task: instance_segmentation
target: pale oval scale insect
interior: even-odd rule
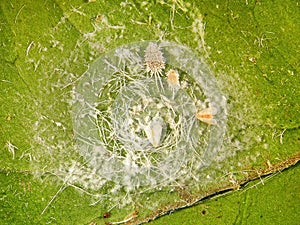
[[[217,114],[217,109],[213,107],[210,107],[203,109],[197,112],[196,114],[196,118],[205,123],[212,125],[216,125],[217,123],[217,121],[212,117]]]
[[[160,143],[161,135],[162,137],[163,124],[163,120],[159,117],[154,117],[151,122],[144,128],[144,130],[149,141],[154,147],[158,147]]]

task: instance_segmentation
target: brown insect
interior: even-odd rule
[[[212,117],[217,113],[217,109],[213,107],[210,107],[203,109],[200,111],[196,113],[196,118],[205,123],[212,125],[216,125],[217,123],[217,121]]]
[[[110,216],[110,212],[106,212],[103,214],[103,218],[109,218]]]

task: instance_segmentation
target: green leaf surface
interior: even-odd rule
[[[175,224],[233,224],[298,224],[300,217],[298,214],[299,208],[299,179],[297,175],[299,172],[299,164],[285,171],[277,173],[265,178],[248,183],[243,189],[225,194],[203,201],[199,205],[172,213],[149,223],[154,225]]]
[[[96,0],[54,1],[13,0],[0,2],[0,59],[1,63],[0,86],[0,224],[88,224],[94,221],[98,224],[124,220],[128,215],[134,218],[128,222],[134,224],[150,220],[170,211],[200,202],[197,206],[180,211],[157,220],[155,224],[297,224],[299,193],[298,165],[281,173],[276,173],[297,163],[300,157],[300,93],[299,58],[300,12],[299,1],[179,1],[114,1]],[[122,45],[145,40],[163,40],[186,46],[208,65],[227,101],[227,128],[221,149],[211,164],[199,172],[199,189],[195,183],[180,184],[175,190],[156,189],[141,195],[135,193],[129,198],[124,197],[128,204],[114,204],[123,193],[105,193],[105,198],[98,199],[98,192],[92,189],[101,181],[89,176],[89,170],[84,174],[71,174],[69,168],[78,169],[75,164],[85,165],[85,158],[77,150],[72,121],[72,102],[74,87],[84,78],[84,73],[97,58]],[[258,185],[245,191],[249,187],[270,177],[244,185],[249,181],[268,174],[273,178],[264,185]],[[214,194],[238,189],[242,189],[220,197]],[[102,219],[107,210],[111,213],[110,217]],[[139,215],[132,214],[136,209]],[[75,183],[80,178],[81,184]]]

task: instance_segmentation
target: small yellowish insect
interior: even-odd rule
[[[217,121],[212,117],[217,114],[217,109],[213,107],[209,107],[204,109],[203,109],[196,113],[196,118],[205,123],[212,125],[216,125],[217,123]]]
[[[179,89],[180,87],[179,75],[178,71],[171,69],[167,72],[166,76],[167,74],[167,81],[169,85],[170,88],[175,89]]]

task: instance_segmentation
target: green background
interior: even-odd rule
[[[237,183],[256,177],[269,169],[280,170],[299,160],[300,90],[299,66],[300,6],[299,1],[175,1],[97,1],[93,2],[79,1],[26,1],[1,1],[0,22],[1,33],[0,46],[1,73],[0,78],[0,177],[0,224],[87,224],[99,215],[99,224],[103,223],[103,205],[89,206],[91,198],[71,188],[64,189],[56,198],[43,215],[40,214],[61,186],[55,177],[46,175],[47,166],[55,164],[62,154],[66,159],[73,158],[72,154],[65,156],[66,150],[72,145],[69,141],[59,148],[60,140],[72,140],[72,128],[67,119],[69,108],[67,101],[72,86],[95,58],[108,51],[123,44],[143,40],[168,40],[188,46],[208,62],[228,99],[229,113],[228,128],[233,137],[228,136],[225,142],[227,148],[244,148],[250,150],[241,152],[233,157],[228,163],[240,161],[244,164],[241,170],[261,171],[245,177],[237,177]],[[185,209],[157,220],[154,224],[299,224],[299,208],[300,192],[299,166],[297,165],[281,173],[277,173],[269,180],[248,190],[254,183],[221,197],[206,200],[197,206]],[[36,176],[34,162],[40,165],[45,164],[45,177]],[[63,121],[64,130],[56,126],[49,126],[57,121]],[[228,180],[220,184],[220,188],[225,188],[230,184]],[[46,152],[39,149],[47,149],[47,157],[40,157]],[[234,145],[236,138],[241,145]],[[58,140],[53,137],[58,134]]]

